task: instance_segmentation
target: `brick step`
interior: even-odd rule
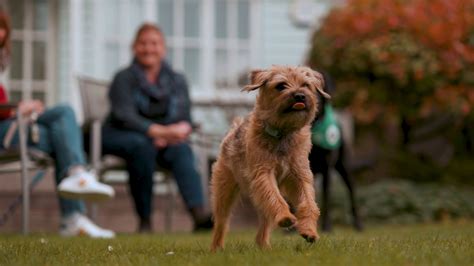
[[[127,185],[113,185],[116,191],[116,195],[114,199],[97,204],[97,224],[120,233],[132,233],[136,231],[137,223],[134,212],[131,198],[127,190]],[[48,184],[41,184],[42,188],[34,190],[31,197],[30,228],[30,232],[39,232],[50,233],[57,232],[59,227],[59,207],[56,194],[52,181]],[[232,229],[254,227],[256,223],[256,215],[253,209],[248,203],[248,200],[242,199],[236,206],[232,220]],[[172,232],[192,231],[192,221],[179,195],[175,200],[175,206],[172,218]],[[164,232],[164,217],[163,212],[168,201],[165,197],[157,194],[154,198],[154,204],[153,227],[155,232]],[[0,233],[13,233],[21,231],[21,205],[6,224],[0,227]],[[8,190],[5,190],[0,193],[0,213],[3,213],[11,202],[20,194],[20,189],[18,185],[15,189],[10,185]],[[88,210],[93,209],[88,204]]]

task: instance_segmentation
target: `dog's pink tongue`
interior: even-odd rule
[[[297,110],[301,110],[305,108],[306,107],[304,103],[299,102],[294,104],[293,104],[292,108]]]

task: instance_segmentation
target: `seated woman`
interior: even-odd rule
[[[64,236],[75,236],[84,235],[95,238],[110,238],[115,236],[114,232],[97,226],[85,216],[85,204],[77,198],[89,199],[110,198],[114,196],[114,191],[112,187],[98,182],[93,174],[86,171],[81,132],[77,124],[73,110],[67,106],[58,106],[46,110],[43,103],[37,100],[26,100],[19,103],[18,111],[23,115],[28,116],[33,115],[37,116],[38,136],[28,139],[28,145],[49,154],[55,161],[55,176],[60,196],[59,200],[61,215],[61,223],[60,234]],[[19,139],[12,110],[3,110],[0,114],[0,150],[18,145]],[[10,53],[9,35],[11,30],[8,15],[0,11],[0,71],[3,72],[8,64]],[[0,83],[0,103],[6,103],[8,99],[4,88]]]
[[[195,167],[195,162],[192,150],[187,141],[192,131],[190,111],[190,103],[187,85],[183,76],[175,72],[164,60],[166,50],[164,37],[161,31],[157,26],[150,24],[143,24],[137,32],[133,45],[134,60],[130,66],[116,74],[110,87],[109,96],[111,103],[111,111],[103,130],[103,150],[105,154],[112,154],[126,159],[130,189],[134,201],[136,212],[139,218],[139,232],[151,232],[153,174],[157,164],[172,171],[183,199],[194,221],[194,230],[211,229],[212,225],[211,217],[204,205],[204,199],[200,176]]]

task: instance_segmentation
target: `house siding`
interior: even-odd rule
[[[261,28],[262,30],[262,56],[260,64],[263,67],[267,67],[274,64],[291,65],[303,64],[305,55],[309,45],[309,39],[311,32],[311,28],[299,28],[291,21],[289,13],[291,1],[285,0],[263,0]]]
[[[74,75],[85,75],[96,78],[107,80],[111,79],[118,66],[125,66],[130,60],[129,50],[115,55],[113,51],[104,44],[110,22],[106,17],[115,13],[119,9],[128,9],[132,6],[123,2],[111,10],[111,6],[118,3],[110,0],[97,1],[91,0],[61,0],[59,4],[59,20],[58,33],[59,47],[57,84],[59,88],[59,101],[71,103],[80,116],[81,111],[78,99],[77,82]],[[257,11],[259,15],[255,26],[259,35],[254,45],[255,52],[251,68],[268,67],[274,64],[293,65],[303,64],[309,47],[309,41],[312,31],[311,27],[297,27],[290,17],[290,9],[293,1],[285,0],[260,0]],[[118,45],[126,45],[133,36],[137,22],[132,20],[140,20],[136,15],[132,18],[124,19],[119,21],[118,29],[122,29],[122,33],[117,36],[120,40]],[[73,3],[81,10],[73,10],[80,13],[79,24],[75,28],[80,29],[80,33],[74,35],[77,40],[72,44],[71,35],[71,6],[73,1],[79,1]],[[200,98],[211,97],[215,96],[216,88],[209,88],[210,93],[203,93],[194,86],[190,88],[199,90],[190,92],[193,98],[202,94]],[[130,13],[139,13],[144,11],[138,6]]]
[[[60,102],[66,102],[70,101],[70,96],[71,90],[70,86],[71,82],[70,79],[71,57],[71,48],[69,34],[70,25],[69,14],[69,10],[70,0],[60,0],[58,4],[58,34],[58,41],[57,48],[58,46],[57,67],[57,71],[58,97],[54,97]]]

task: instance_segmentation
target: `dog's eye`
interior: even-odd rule
[[[310,85],[309,84],[305,82],[302,86],[303,87],[305,87],[310,88]]]
[[[282,83],[277,84],[275,87],[275,89],[277,89],[279,91],[284,91],[282,90],[286,89],[286,84],[282,82]]]

